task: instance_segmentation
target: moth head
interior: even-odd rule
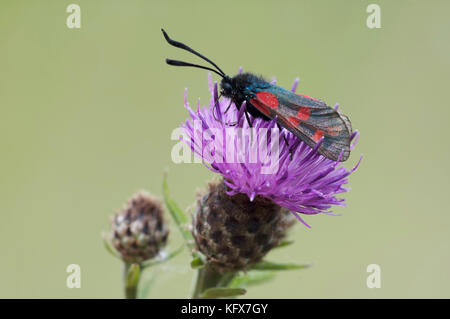
[[[221,94],[226,97],[231,97],[233,96],[234,88],[232,81],[232,80],[229,76],[225,76],[221,81]]]

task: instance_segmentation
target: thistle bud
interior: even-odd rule
[[[205,255],[209,264],[221,272],[243,270],[262,259],[272,248],[276,247],[285,236],[289,227],[295,223],[295,219],[288,210],[279,206],[268,199],[258,195],[251,202],[246,194],[239,194],[230,197],[226,192],[226,187],[223,181],[219,183],[210,183],[207,193],[198,199],[198,206],[193,218],[193,235],[195,240],[196,248]]]
[[[145,191],[140,191],[135,194],[122,209],[112,217],[111,238],[112,244],[120,254],[124,262],[129,263],[140,263],[156,256],[162,247],[166,245],[168,234],[168,229],[163,217],[164,211],[160,202]]]

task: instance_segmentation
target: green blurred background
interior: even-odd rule
[[[160,196],[163,171],[168,168],[172,194],[183,207],[191,206],[197,188],[203,187],[212,174],[200,164],[172,164],[170,154],[174,142],[169,135],[188,116],[182,104],[184,88],[189,87],[189,102],[194,103],[199,96],[206,102],[209,98],[206,72],[193,69],[178,69],[165,65],[164,58],[169,57],[198,62],[193,56],[167,45],[159,32],[162,26],[176,39],[183,40],[213,59],[228,73],[234,74],[240,66],[269,78],[276,76],[280,86],[290,87],[295,77],[301,77],[299,91],[340,105],[361,133],[360,142],[346,166],[354,165],[362,153],[364,158],[359,170],[350,179],[351,192],[345,195],[349,206],[335,209],[342,217],[322,216],[305,217],[312,229],[297,225],[291,235],[296,244],[270,254],[268,259],[289,262],[314,262],[312,269],[280,273],[271,283],[249,289],[249,298],[365,298],[450,297],[450,216],[448,207],[450,147],[448,88],[450,78],[449,1],[376,1],[381,7],[382,29],[368,29],[366,23],[368,1],[177,1],[49,0],[33,1],[1,0],[0,5],[0,138],[1,155],[0,178],[0,297],[122,298],[121,264],[103,249],[100,232],[109,229],[109,218],[136,190],[144,188]],[[189,254],[185,252],[170,262],[153,270],[157,278],[149,297],[188,297],[194,272],[188,268]],[[82,289],[67,289],[65,268],[71,263],[80,264],[82,273]],[[381,289],[367,289],[366,284],[366,266],[373,263],[381,265]],[[66,7],[73,2],[81,6],[82,29],[68,29]],[[172,221],[170,247],[178,247],[181,239]]]

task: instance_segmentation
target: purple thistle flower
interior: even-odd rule
[[[282,128],[278,138],[267,137],[267,132],[278,132],[276,119],[269,121],[258,118],[249,117],[257,137],[251,138],[237,137],[233,140],[223,140],[229,132],[241,130],[251,130],[243,112],[245,105],[241,106],[240,110],[227,98],[218,99],[217,82],[213,83],[209,74],[209,89],[211,93],[211,99],[208,106],[200,107],[200,99],[195,113],[189,106],[187,99],[187,88],[185,92],[185,105],[188,110],[190,118],[180,126],[185,130],[183,139],[202,161],[208,169],[223,176],[224,182],[228,187],[228,195],[234,195],[241,193],[246,194],[252,202],[257,195],[271,199],[275,203],[290,210],[302,223],[309,227],[297,213],[312,215],[320,213],[331,214],[330,208],[334,205],[345,206],[345,200],[336,197],[337,194],[346,192],[350,189],[343,187],[348,181],[347,177],[356,170],[360,162],[361,158],[353,169],[348,170],[341,166],[339,161],[332,161],[321,155],[316,151],[321,144],[322,140],[312,149],[288,130]],[[276,153],[274,148],[267,147],[269,156],[277,153],[277,156],[272,156],[269,163],[276,169],[268,173],[262,173],[268,162],[261,156],[260,151],[262,145],[261,139],[267,142],[278,140]],[[230,143],[240,154],[231,156],[228,147]],[[351,149],[355,146],[359,133],[355,131],[352,136],[353,143]],[[292,88],[294,93],[298,84],[297,78]],[[203,134],[211,130],[214,134]]]

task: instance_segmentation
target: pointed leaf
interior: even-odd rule
[[[109,239],[107,234],[106,233],[102,233],[103,242],[106,250],[114,257],[121,259],[121,257],[119,253],[113,247],[110,240]]]
[[[126,286],[129,287],[136,287],[138,283],[140,275],[140,266],[137,264],[131,264],[128,269],[127,275]]]
[[[251,269],[256,270],[284,270],[299,269],[303,269],[308,268],[312,265],[306,264],[301,265],[293,264],[280,264],[272,262],[264,261],[262,261],[252,266]]]
[[[204,299],[221,298],[227,298],[242,295],[246,293],[246,290],[242,288],[210,288],[203,292],[202,296],[200,297]]]
[[[156,276],[152,276],[144,282],[141,282],[139,285],[140,289],[138,289],[138,299],[146,299],[149,294],[150,290],[152,286],[155,281]]]
[[[184,248],[184,244],[180,246],[180,247],[173,251],[168,254],[164,260],[165,261],[169,260],[180,254],[183,250]]]
[[[170,196],[167,180],[167,174],[164,174],[163,183],[163,189],[164,199],[167,207],[178,228],[186,242],[191,249],[193,246],[192,242],[193,240],[192,234],[185,228],[188,222],[186,215],[184,213]]]
[[[228,286],[228,287],[232,288],[239,287],[244,287],[261,284],[271,280],[275,277],[275,272],[271,271],[250,271],[245,274],[243,274],[239,275],[234,278],[233,279]]]
[[[284,240],[286,241],[281,241],[279,245],[273,248],[282,248],[290,245],[294,243],[294,241]]]
[[[203,267],[204,267],[205,263],[202,257],[198,256],[196,257],[194,257],[191,262],[191,267],[194,269],[199,269]]]
[[[142,263],[142,265],[141,263],[142,268],[146,268],[165,262],[171,259],[176,256],[182,252],[184,248],[184,244],[180,246],[180,247],[168,254],[159,258],[152,259]]]

